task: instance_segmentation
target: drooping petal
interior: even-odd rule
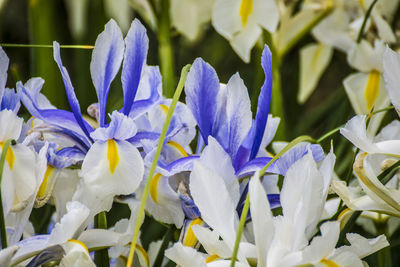
[[[74,199],[81,201],[90,208],[92,213],[96,214],[101,211],[110,209],[115,195],[128,195],[134,192],[138,187],[143,178],[144,170],[143,160],[138,150],[133,145],[126,141],[116,141],[111,139],[106,142],[99,141],[94,143],[88,152],[83,162],[81,174],[83,178],[83,189],[75,194]]]
[[[165,256],[176,263],[180,266],[185,267],[197,266],[201,267],[205,267],[207,266],[206,262],[205,264],[206,256],[196,250],[190,247],[183,246],[182,243],[178,242],[174,244],[174,246],[170,248],[165,251]]]
[[[12,139],[17,140],[20,136],[23,123],[23,118],[19,118],[13,111],[9,110],[4,110],[0,111],[0,125],[8,126],[6,127],[0,127],[0,142],[4,142],[8,140],[8,139]]]
[[[232,159],[235,159],[237,151],[247,135],[251,127],[252,121],[252,116],[250,106],[250,102],[247,89],[243,81],[238,74],[234,74],[230,79],[227,85],[227,108],[228,130],[228,146],[226,149],[231,156]]]
[[[254,0],[253,7],[253,12],[252,14],[257,23],[265,29],[269,31],[271,33],[275,32],[277,26],[279,21],[279,11],[276,2],[272,0]],[[265,14],[269,14],[266,17]]]
[[[230,40],[230,43],[233,49],[245,63],[249,63],[250,61],[250,52],[251,50],[254,46],[260,36],[262,32],[261,28],[257,25],[254,23],[250,23],[249,21],[243,29]]]
[[[125,49],[123,67],[121,77],[124,95],[124,103],[123,112],[125,115],[129,115],[134,100],[136,95],[142,74],[142,71],[146,61],[148,46],[148,39],[145,28],[137,18],[132,23],[127,35],[125,39]]]
[[[111,19],[105,26],[105,30],[99,35],[96,41],[91,60],[90,69],[92,80],[96,90],[99,101],[99,106],[100,110],[99,115],[99,123],[102,128],[106,123],[106,107],[110,84],[118,72],[123,58],[124,48],[124,43],[121,31],[114,20]]]
[[[204,62],[201,58],[197,58],[193,64],[187,77],[185,85],[186,101],[187,105],[192,112],[196,120],[199,127],[199,131],[207,145],[208,136],[212,134],[213,126],[216,116],[218,106],[219,82],[218,77],[215,71],[208,63]]]
[[[254,140],[249,160],[251,160],[256,157],[260,147],[264,134],[268,118],[269,108],[271,99],[272,87],[272,56],[270,50],[266,44],[261,58],[261,62],[264,72],[265,76],[265,80],[263,86],[261,87],[260,94],[258,98],[257,110],[255,122],[256,124]]]
[[[75,94],[74,88],[68,73],[67,69],[63,66],[60,53],[60,46],[58,42],[54,41],[53,44],[53,55],[54,59],[58,66],[61,73],[66,92],[70,107],[77,122],[82,129],[85,134],[88,138],[88,139],[92,141],[89,133],[94,129],[87,123],[85,124],[82,116],[79,102]]]
[[[213,6],[212,15],[212,24],[216,31],[227,39],[231,39],[236,32],[240,30],[242,26],[241,21],[241,17],[240,19],[239,13],[241,2],[240,0],[230,1],[232,0],[217,0]]]

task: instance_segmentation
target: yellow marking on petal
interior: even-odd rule
[[[138,250],[142,255],[146,263],[146,266],[149,267],[150,265],[149,261],[149,257],[147,253],[143,247],[137,244],[136,245],[137,252]]]
[[[245,26],[247,23],[248,19],[251,14],[253,10],[253,0],[242,0],[241,3],[240,7],[239,14],[241,18],[242,26]]]
[[[315,53],[312,59],[312,69],[314,72],[317,68],[318,60],[323,49],[324,48],[323,45],[318,45],[316,49]]]
[[[111,139],[107,140],[107,159],[109,162],[109,167],[111,174],[113,174],[119,162],[119,157],[117,145],[115,140]]]
[[[340,267],[340,266],[331,260],[330,260],[323,258],[320,262],[324,264],[328,267]]]
[[[5,160],[6,160],[9,166],[10,170],[14,169],[13,168],[13,167],[15,160],[15,155],[13,151],[11,146],[9,146],[7,151]],[[5,143],[4,142],[0,142],[0,146],[2,150],[3,148]]]
[[[378,71],[374,70],[372,71],[371,71],[368,77],[367,85],[366,86],[364,95],[365,97],[368,110],[371,110],[378,96],[379,92],[380,74]]]
[[[337,221],[339,221],[343,215],[347,213],[347,212],[351,210],[348,208],[347,208],[345,209],[341,212],[340,213],[337,218]]]
[[[214,254],[210,256],[204,261],[207,263],[209,263],[216,260],[220,258],[218,255]]]
[[[197,239],[193,232],[192,227],[194,225],[199,225],[203,223],[203,221],[199,218],[195,218],[197,219],[191,220],[193,221],[189,224],[187,233],[184,239],[183,244],[185,246],[194,247],[197,241]]]
[[[153,178],[150,185],[150,195],[154,202],[158,204],[159,204],[158,201],[158,183],[160,179],[163,176],[159,173],[156,173]]]
[[[166,143],[177,149],[182,155],[182,156],[187,157],[188,155],[184,148],[178,143],[174,141],[170,141],[172,140],[169,141]]]
[[[166,116],[169,110],[168,106],[167,106],[163,104],[158,105],[160,106],[163,111],[164,111],[164,112]]]
[[[75,243],[81,246],[85,249],[88,254],[89,254],[89,250],[88,249],[84,243],[78,240],[72,239],[68,240],[68,242],[70,242]]]
[[[46,190],[48,187],[50,180],[51,179],[49,179],[54,170],[54,167],[49,165],[48,165],[42,182],[40,186],[36,197],[40,199],[40,198],[44,198],[46,194]]]

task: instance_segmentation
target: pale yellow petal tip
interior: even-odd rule
[[[150,195],[152,199],[155,203],[159,204],[158,199],[158,185],[159,181],[162,176],[160,173],[157,173],[153,178],[150,185]]]
[[[169,110],[168,106],[164,105],[165,104],[161,104],[159,105],[161,109],[162,109],[165,114],[166,116]]]
[[[253,8],[253,0],[242,0],[241,3],[239,11],[239,14],[241,18],[242,25],[243,27],[246,25],[250,15],[252,14]]]
[[[117,145],[115,140],[111,139],[110,139],[108,140],[107,141],[107,159],[109,162],[109,169],[111,174],[113,174],[114,173],[116,168],[118,165],[119,161],[119,157]]]
[[[202,219],[198,218],[197,218],[193,220],[192,221],[188,226],[188,230],[184,239],[183,244],[185,246],[194,247],[197,242],[197,240],[196,236],[195,236],[193,231],[192,226],[196,225],[200,225],[203,223]]]
[[[374,70],[369,73],[369,74],[367,83],[364,94],[365,99],[368,110],[372,109],[379,94],[379,93],[380,73],[378,71]]]
[[[205,261],[207,263],[213,262],[214,261],[220,258],[218,255],[214,254],[210,255]]]

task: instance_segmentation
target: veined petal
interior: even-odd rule
[[[250,102],[246,86],[245,86],[243,81],[238,74],[234,74],[230,79],[227,85],[227,108],[228,130],[229,130],[228,137],[228,145],[227,150],[233,160],[235,159],[237,151],[247,135],[251,127],[252,121],[252,116],[250,106]]]
[[[146,61],[148,46],[148,39],[145,28],[137,18],[132,23],[127,35],[125,39],[125,49],[123,67],[121,77],[123,87],[124,97],[124,103],[123,112],[125,115],[129,115],[134,100],[136,95],[141,78],[143,70]]]
[[[88,138],[88,139],[92,141],[89,133],[94,129],[87,123],[85,124],[82,116],[80,107],[79,102],[75,94],[73,86],[66,68],[63,66],[60,53],[60,46],[55,40],[53,43],[53,56],[60,70],[65,88],[70,107],[77,122],[82,129],[85,134]]]
[[[256,246],[257,248],[258,266],[262,267],[266,267],[266,260],[267,252],[273,238],[274,232],[274,227],[272,221],[272,214],[270,210],[270,206],[265,192],[259,178],[258,172],[250,179],[249,191],[250,197],[250,208],[253,225],[253,228]]]
[[[124,43],[121,31],[114,20],[111,19],[105,26],[105,30],[99,35],[96,41],[92,56],[92,60],[90,66],[91,75],[97,94],[99,101],[99,122],[101,128],[106,124],[106,107],[110,84],[118,72],[123,58],[124,48]]]
[[[259,150],[264,134],[268,118],[269,108],[271,99],[272,87],[272,56],[270,50],[266,44],[261,58],[261,62],[264,72],[265,76],[265,80],[260,92],[258,99],[257,110],[255,122],[256,126],[254,140],[249,160],[255,158]]]
[[[212,134],[213,126],[215,120],[218,107],[219,82],[218,77],[215,71],[208,63],[204,62],[201,58],[197,58],[189,71],[185,85],[186,101],[187,105],[192,112],[196,120],[199,127],[199,131],[207,145],[208,136]]]
[[[20,95],[14,91],[14,89],[5,88],[1,102],[0,110],[4,110],[5,109],[11,110],[15,113],[17,113],[19,109],[21,104],[20,101]]]
[[[6,85],[7,79],[7,72],[9,64],[9,59],[4,50],[0,47],[0,102],[1,102],[3,97],[4,91]]]

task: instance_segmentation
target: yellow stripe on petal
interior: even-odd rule
[[[153,178],[150,185],[150,195],[154,202],[158,204],[158,185],[159,181],[162,176],[160,173],[157,173]]]
[[[165,104],[161,104],[159,105],[165,114],[166,116],[169,110],[168,106],[164,105]]]
[[[13,167],[15,160],[15,155],[13,151],[11,146],[9,146],[7,152],[5,160],[6,160],[9,166],[10,170],[14,169],[13,168]],[[4,142],[0,142],[0,146],[3,150],[4,144]]]
[[[149,261],[149,257],[147,253],[143,247],[137,244],[136,243],[136,248],[139,253],[141,254],[144,259],[146,263],[146,266],[149,267],[150,265]]]
[[[203,221],[199,218],[195,218],[197,219],[191,220],[193,221],[189,224],[187,233],[184,239],[183,244],[185,246],[194,247],[197,241],[197,239],[193,232],[192,227],[194,225],[199,225],[203,223]]]
[[[253,10],[253,0],[242,0],[241,3],[240,7],[239,14],[241,18],[242,26],[245,26],[247,23],[248,19],[251,14]]]
[[[46,194],[46,190],[48,189],[48,184],[49,186],[50,179],[49,179],[54,170],[54,167],[49,165],[48,165],[42,182],[40,186],[36,197],[40,199],[44,198]]]
[[[380,74],[378,71],[374,70],[369,73],[367,84],[366,86],[364,95],[365,97],[368,110],[371,110],[378,96],[379,92]]]
[[[178,143],[174,141],[171,141],[171,140],[167,142],[167,144],[177,149],[182,155],[182,156],[187,157],[188,155],[184,148]]]
[[[340,267],[340,266],[331,260],[325,259],[325,258],[320,261],[320,262],[324,264],[328,267]]]
[[[204,261],[207,263],[209,263],[216,260],[220,258],[218,255],[214,254],[210,256]]]
[[[85,249],[88,254],[89,254],[89,250],[88,249],[84,243],[78,240],[72,239],[68,240],[68,242],[70,242],[75,243],[81,246]]]
[[[112,174],[113,174],[119,162],[119,157],[117,145],[115,140],[111,139],[110,139],[108,140],[107,141],[107,159],[109,162],[109,169],[111,173]]]

